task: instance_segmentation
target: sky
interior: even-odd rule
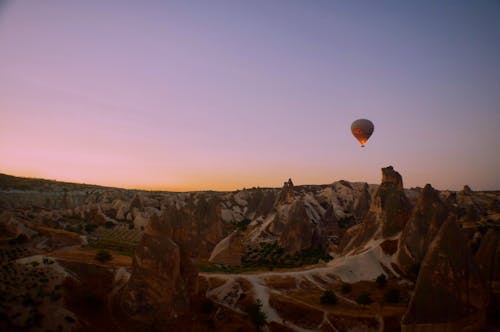
[[[500,1],[306,1],[284,0],[222,1],[111,1],[0,0],[0,173],[131,188],[178,190],[232,190],[247,187],[280,187],[289,177],[297,184],[325,184],[342,179],[380,184],[381,168],[392,164],[402,175],[405,187],[432,185],[437,188],[457,190],[468,184],[474,190],[500,190]],[[361,148],[350,132],[350,123],[359,118],[371,119],[376,128],[365,148]]]

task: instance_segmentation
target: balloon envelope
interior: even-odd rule
[[[363,148],[365,146],[364,145],[373,133],[374,129],[374,125],[373,124],[370,120],[364,119],[358,119],[353,122],[351,126],[351,131],[354,136],[360,143]]]

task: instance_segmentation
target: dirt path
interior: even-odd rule
[[[297,331],[308,332],[318,330],[326,326],[336,331],[332,322],[328,319],[328,315],[331,311],[320,306],[316,306],[289,296],[266,285],[266,279],[275,277],[277,278],[290,277],[296,280],[295,284],[297,285],[304,281],[320,290],[325,290],[334,284],[342,281],[352,283],[367,280],[374,280],[380,274],[385,274],[384,267],[390,263],[391,257],[384,254],[381,248],[377,246],[368,249],[359,254],[341,257],[328,263],[313,267],[309,266],[301,270],[297,269],[286,271],[271,271],[235,274],[213,273],[199,273],[202,277],[219,279],[225,281],[222,285],[207,291],[207,296],[228,307],[235,307],[242,290],[236,279],[246,279],[251,285],[256,298],[262,302],[262,309],[266,314],[269,322],[284,324],[285,320],[269,303],[271,292],[287,297],[291,300],[319,311],[323,312],[324,317],[315,330],[306,329],[287,321],[285,325]],[[378,321],[380,331],[384,330],[384,320],[382,315],[372,312],[366,316],[374,318]],[[352,305],[357,306],[354,301],[338,294],[340,299]],[[354,311],[352,317],[358,317]]]

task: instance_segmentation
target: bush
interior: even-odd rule
[[[386,286],[387,282],[387,279],[385,275],[384,274],[380,274],[376,279],[376,283],[378,287],[382,288]]]
[[[105,228],[109,229],[113,228],[114,224],[113,222],[109,221],[107,221],[104,226],[105,226]]]
[[[351,292],[352,290],[352,288],[350,284],[349,284],[346,283],[341,286],[341,290],[343,294],[347,294]]]
[[[96,253],[95,258],[97,260],[103,263],[111,260],[112,258],[112,256],[108,251],[104,250],[100,250]]]
[[[91,224],[86,224],[84,227],[85,231],[88,233],[90,233],[94,231],[97,227],[97,225]]]
[[[14,239],[9,240],[9,244],[11,245],[15,245],[22,244],[28,242],[29,239],[28,238],[25,234],[20,234]]]
[[[383,298],[384,302],[389,303],[398,303],[400,300],[400,295],[399,290],[394,288],[391,288],[384,292]]]
[[[356,302],[361,305],[368,305],[372,303],[373,301],[371,298],[370,294],[366,292],[363,292],[357,297]]]
[[[329,290],[327,290],[321,295],[320,300],[321,304],[325,304],[332,305],[336,304],[338,300],[336,295],[333,291]]]
[[[237,229],[241,231],[245,231],[247,228],[247,227],[251,222],[251,220],[249,219],[244,219],[240,221],[235,225]]]
[[[416,279],[419,273],[420,268],[420,264],[415,263],[417,264],[412,264],[409,269],[410,276]]]
[[[213,302],[207,299],[208,300],[203,301],[201,307],[203,313],[205,314],[209,314],[214,310],[214,306]]]
[[[252,322],[258,331],[262,326],[263,326],[267,324],[267,318],[266,314],[262,311],[262,302],[258,298],[256,302],[256,303],[249,306],[247,312]]]

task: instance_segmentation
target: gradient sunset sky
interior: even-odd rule
[[[133,188],[184,190],[208,189],[225,190],[256,186],[281,186],[290,176],[296,184],[326,184],[340,179],[380,183],[380,168],[391,164],[403,175],[405,187],[422,186],[429,182],[439,189],[461,189],[465,183],[478,190],[500,189],[500,1],[146,1],[27,1],[0,1],[0,173]],[[351,121],[366,117],[375,123],[375,132],[363,150],[350,133]]]

